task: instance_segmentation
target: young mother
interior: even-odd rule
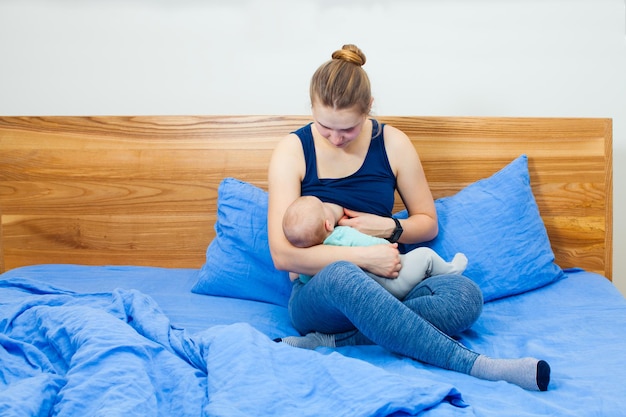
[[[551,370],[546,362],[532,358],[510,359],[493,359],[470,350],[450,337],[470,327],[481,313],[483,301],[480,289],[468,278],[457,275],[435,276],[422,281],[400,302],[366,274],[363,270],[391,279],[397,278],[401,265],[397,243],[416,243],[433,239],[438,231],[435,205],[416,150],[404,132],[368,117],[373,101],[368,76],[362,67],[367,59],[355,45],[346,45],[314,72],[310,87],[313,122],[286,136],[276,147],[269,166],[269,201],[268,222],[270,249],[276,268],[292,272],[293,289],[289,305],[291,320],[303,337],[287,337],[279,340],[299,347],[338,346],[375,343],[392,351],[432,365],[491,380],[505,380],[530,390],[547,390]],[[320,245],[309,248],[296,248],[287,241],[282,228],[283,216],[288,206],[300,195],[311,195],[346,208],[335,216],[338,224],[353,227],[364,233],[388,239],[389,244],[366,247],[336,247]],[[397,221],[391,217],[396,189],[409,213],[408,219]],[[314,276],[305,284],[300,282],[295,273]]]

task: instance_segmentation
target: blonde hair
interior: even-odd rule
[[[347,109],[355,106],[364,114],[369,114],[371,103],[371,88],[369,78],[362,67],[366,63],[366,58],[362,51],[355,45],[347,44],[332,54],[332,59],[321,65],[312,76],[310,87],[310,97],[312,105],[316,101],[325,106],[340,109]]]
[[[322,243],[328,234],[325,225],[326,217],[322,202],[317,197],[311,196],[301,196],[294,201],[287,209],[283,217],[283,231],[287,239],[293,246],[300,247],[310,247]]]

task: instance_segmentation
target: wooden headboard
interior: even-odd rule
[[[214,234],[217,188],[222,178],[232,176],[267,189],[266,170],[274,144],[287,133],[310,121],[306,116],[220,116],[56,117],[0,117],[0,150],[1,270],[42,263],[75,263],[95,265],[145,265],[171,267],[199,267],[204,263],[205,251]],[[611,277],[612,255],[612,119],[570,118],[378,117],[406,132],[413,141],[420,155],[435,198],[451,195],[470,183],[493,174],[522,153],[528,154],[532,186],[559,265],[563,267],[580,267]]]

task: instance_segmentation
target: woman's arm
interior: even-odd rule
[[[364,269],[381,276],[396,277],[401,266],[397,246],[393,244],[368,247],[335,247],[320,245],[309,248],[298,248],[291,245],[284,235],[282,228],[282,219],[287,208],[301,193],[301,182],[305,173],[305,163],[301,143],[291,134],[281,141],[274,150],[269,166],[268,177],[269,200],[268,209],[268,235],[271,254],[275,265],[277,269],[306,274],[313,275],[330,263],[341,260],[349,261]]]
[[[384,132],[386,150],[391,167],[396,177],[398,191],[408,212],[409,217],[400,221],[404,231],[398,241],[402,243],[418,243],[433,239],[438,233],[437,215],[432,195],[418,155],[410,139],[402,131],[386,124]],[[365,213],[345,210],[347,217],[341,220],[339,224],[353,227],[362,232],[370,235],[385,238],[390,237],[395,227],[395,223],[392,219]]]
[[[391,165],[396,174],[398,191],[408,212],[408,219],[401,221],[404,231],[398,242],[404,243],[417,243],[432,240],[437,236],[438,230],[437,214],[432,194],[425,175],[421,162],[413,144],[403,132],[391,126],[385,126],[386,145],[388,150],[388,156]],[[391,225],[392,231],[395,226]]]

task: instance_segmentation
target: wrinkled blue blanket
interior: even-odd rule
[[[276,343],[247,324],[218,325],[193,334],[172,325],[152,298],[135,290],[118,290],[108,293],[79,294],[50,286],[34,280],[15,278],[0,281],[0,415],[5,416],[86,416],[90,415],[123,416],[193,416],[316,415],[357,416],[416,415],[421,411],[442,405],[453,408],[464,405],[460,393],[451,385],[413,376],[407,377],[384,370],[369,363],[333,352],[323,353],[298,349]]]

